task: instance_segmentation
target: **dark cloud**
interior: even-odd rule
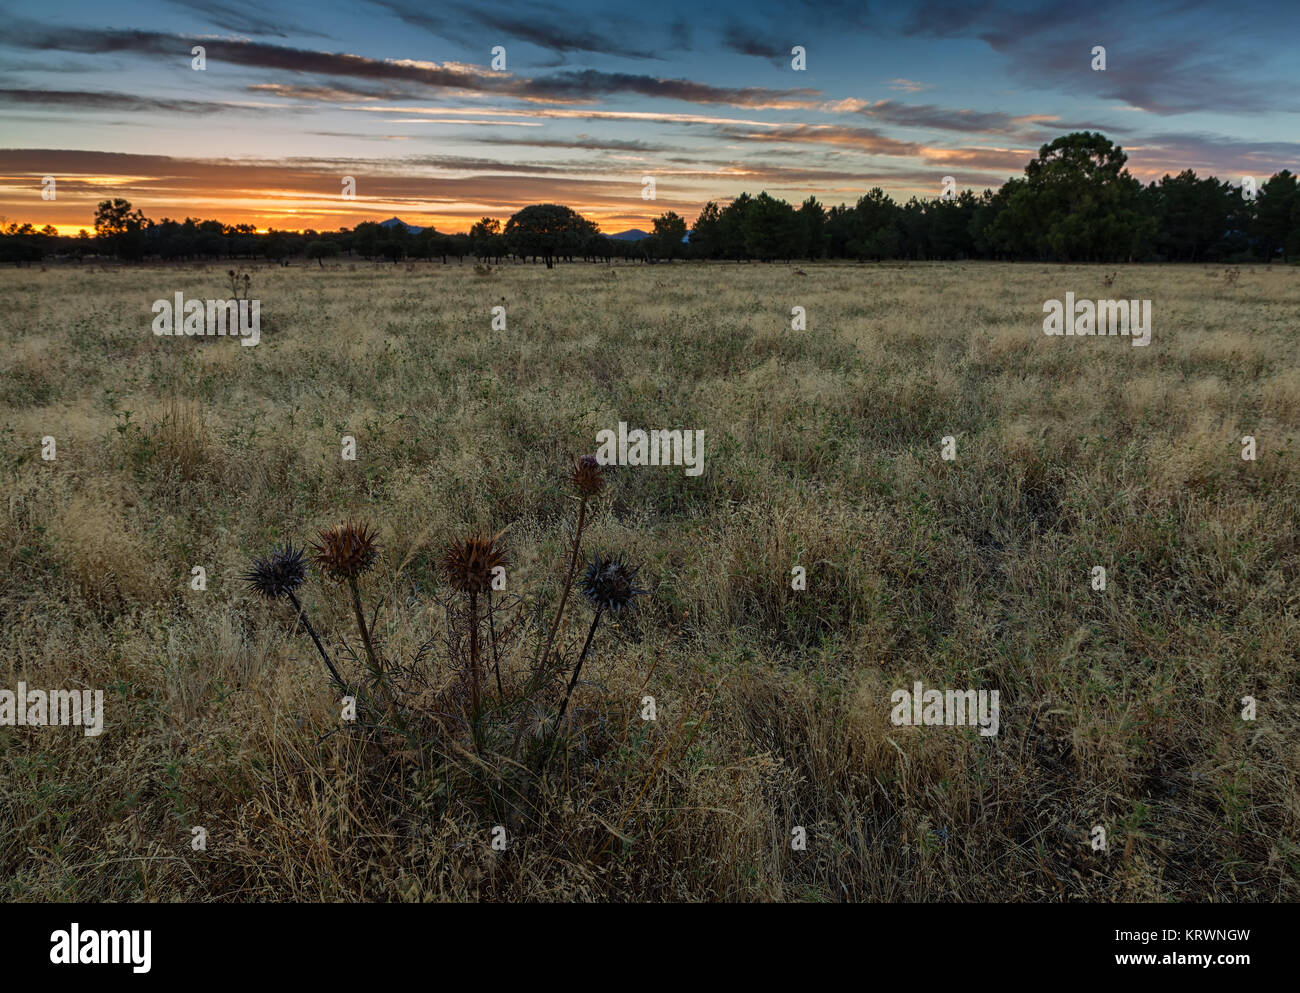
[[[0,89],[0,103],[23,105],[60,107],[75,110],[102,111],[146,111],[191,114],[206,114],[225,111],[256,112],[270,109],[217,102],[167,98],[145,97],[117,92],[106,92],[51,90]]]
[[[630,32],[625,30],[617,34],[600,34],[590,29],[565,26],[565,16],[547,15],[531,18],[516,14],[494,14],[489,11],[470,8],[469,14],[481,21],[484,27],[559,53],[588,52],[642,59],[658,59],[658,55],[652,51],[629,46],[624,39]]]
[[[1124,148],[1129,157],[1128,168],[1133,174],[1149,181],[1167,173],[1176,174],[1185,169],[1192,169],[1202,176],[1212,175],[1237,182],[1242,175],[1270,176],[1285,168],[1295,171],[1300,158],[1300,142],[1274,141],[1261,142],[1243,141],[1206,133],[1194,132],[1166,132],[1135,136]]]
[[[1006,113],[944,108],[932,105],[916,105],[904,104],[891,100],[882,100],[862,108],[858,113],[874,120],[905,127],[922,127],[966,133],[1001,134],[1013,134],[1022,131],[1026,125],[1023,119]]]
[[[581,136],[573,139],[531,139],[524,137],[476,138],[476,144],[522,146],[534,148],[544,148],[638,152],[661,151],[668,147],[638,140],[600,139]]]
[[[655,52],[628,44],[629,36],[642,38],[646,32],[625,26],[601,32],[589,23],[577,23],[585,19],[557,8],[540,8],[534,4],[523,10],[476,3],[461,3],[448,17],[434,11],[438,8],[400,0],[370,0],[374,5],[386,10],[407,24],[424,29],[437,36],[451,39],[471,47],[482,47],[486,53],[495,44],[512,39],[523,41],[561,54],[584,52],[643,59],[660,58]],[[496,32],[505,37],[490,40],[483,31]],[[473,23],[477,30],[467,32],[466,25]]]
[[[358,86],[342,81],[327,85],[307,85],[288,83],[267,83],[249,84],[246,89],[254,94],[317,102],[330,102],[341,103],[380,100],[391,101],[416,98],[420,95],[412,88]]]
[[[1013,173],[1020,173],[1036,153],[1038,149],[994,149],[975,147],[968,148],[928,148],[923,154],[923,158],[927,161],[942,165],[946,170],[961,167],[966,169],[1002,171],[1004,176]]]
[[[859,0],[797,0],[795,7],[798,12],[795,18],[798,25],[819,28],[828,28],[837,31],[853,30],[867,32],[875,31],[881,20],[880,15],[868,4]],[[788,0],[779,0],[777,7],[777,16],[790,20]]]
[[[777,63],[783,62],[792,46],[777,41],[773,33],[755,30],[752,26],[732,21],[723,31],[721,40],[725,48],[740,54],[764,58]]]
[[[253,34],[277,37],[287,37],[291,34],[308,37],[322,37],[321,33],[296,22],[290,22],[278,16],[274,19],[269,17],[264,4],[242,0],[165,0],[171,5],[200,14],[207,22],[225,30],[243,34]]]
[[[1292,85],[1250,78],[1258,57],[1241,53],[1240,43],[1252,35],[1263,40],[1283,21],[1294,18],[1294,0],[1260,0],[1236,15],[1195,0],[1166,0],[1142,6],[1127,0],[1099,0],[1086,4],[1071,0],[1050,0],[1027,6],[991,0],[946,0],[918,5],[903,26],[904,34],[921,37],[978,38],[1009,58],[1011,71],[1029,85],[1119,101],[1154,113],[1173,115],[1213,110],[1252,115],[1277,110],[1300,110]],[[1103,71],[1091,69],[1093,46],[1106,47],[1107,68]],[[1216,22],[1232,34],[1214,36]]]
[[[782,125],[769,128],[745,129],[726,125],[717,129],[719,135],[727,138],[764,143],[824,144],[844,147],[865,153],[899,156],[916,155],[925,147],[917,143],[897,140],[884,135],[876,129],[833,125],[801,125]]]
[[[868,5],[857,0],[771,0],[760,4],[751,3],[744,8],[744,21],[732,17],[719,31],[719,40],[724,48],[739,54],[762,58],[780,66],[789,66],[790,50],[796,45],[808,45],[813,36],[830,31],[838,34],[850,31],[873,33],[879,29],[879,19]]]
[[[945,170],[938,168],[921,169],[884,167],[868,169],[839,170],[830,168],[792,167],[732,160],[715,160],[677,159],[680,163],[700,167],[698,171],[674,174],[675,179],[685,176],[702,179],[725,180],[732,189],[746,189],[753,193],[761,188],[799,191],[802,198],[809,190],[829,188],[865,191],[874,186],[903,183],[930,186],[940,191]]]
[[[530,87],[535,87],[551,99],[563,101],[592,100],[611,93],[631,93],[651,97],[674,99],[692,103],[721,104],[746,107],[811,106],[818,91],[806,88],[781,90],[758,87],[718,87],[690,80],[657,78],[643,75],[583,70],[557,73],[527,81]]]
[[[670,45],[674,50],[689,51],[693,49],[693,32],[690,24],[686,19],[678,17],[671,24],[669,30]]]
[[[316,51],[245,40],[199,39],[142,30],[108,30],[55,28],[29,20],[10,23],[9,46],[41,51],[68,51],[94,54],[133,53],[161,59],[189,60],[191,45],[203,44],[209,63],[222,62],[258,68],[347,78],[413,83],[432,88],[483,92],[535,101],[566,102],[588,101],[614,94],[632,94],[685,101],[750,107],[808,105],[817,91],[809,89],[780,90],[757,87],[717,87],[695,81],[592,70],[571,71],[530,78],[485,73],[462,65],[441,66],[372,59],[356,55]]]
[[[1089,122],[1072,123],[1054,120],[1042,115],[1015,115],[1002,112],[947,108],[933,105],[900,103],[892,100],[880,100],[857,109],[857,113],[872,120],[901,127],[926,128],[960,133],[1018,137],[1041,144],[1064,132],[1094,130],[1110,133],[1123,133],[1130,129]]]

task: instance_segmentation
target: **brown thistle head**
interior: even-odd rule
[[[593,497],[600,493],[604,485],[604,468],[594,455],[589,454],[581,456],[575,460],[573,471],[570,477],[571,481],[580,494],[585,497]]]
[[[505,566],[507,560],[504,546],[500,539],[505,531],[501,531],[495,535],[473,534],[462,540],[451,542],[442,560],[443,569],[454,588],[465,594],[476,594],[488,591],[491,587],[494,569]]]
[[[318,532],[318,541],[313,544],[313,559],[319,571],[336,581],[354,579],[370,570],[375,563],[378,551],[375,530],[363,523],[350,520]]]

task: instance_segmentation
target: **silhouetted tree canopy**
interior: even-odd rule
[[[1295,174],[1285,168],[1259,184],[1257,196],[1216,177],[1201,178],[1189,169],[1144,186],[1126,170],[1127,154],[1098,132],[1075,132],[1043,145],[1023,173],[997,189],[897,203],[880,188],[870,189],[853,203],[828,208],[811,196],[797,208],[762,191],[704,204],[687,235],[687,220],[670,210],[652,221],[652,235],[639,241],[614,240],[601,234],[598,225],[559,203],[525,206],[506,221],[483,216],[466,234],[447,234],[393,223],[365,222],[333,232],[256,231],[253,226],[192,218],[152,222],[122,197],[101,201],[94,215],[95,236],[59,237],[53,228],[11,223],[0,232],[0,262],[29,263],[55,253],[78,258],[95,251],[126,260],[259,257],[278,260],[304,256],[322,263],[331,253],[378,261],[464,258],[538,260],[552,268],[557,260],[668,259],[783,261],[806,258],[939,260],[972,258],[1077,262],[1290,260],[1300,257],[1300,191]]]
[[[505,227],[504,233],[506,244],[516,255],[542,258],[548,268],[552,268],[557,256],[572,260],[573,255],[580,254],[587,238],[599,230],[596,225],[568,207],[555,204],[541,204],[526,207],[511,216]]]

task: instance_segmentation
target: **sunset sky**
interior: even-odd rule
[[[152,218],[193,216],[293,229],[331,229],[398,215],[410,223],[461,232],[483,214],[504,219],[528,202],[564,202],[597,221],[605,232],[649,227],[652,216],[674,209],[692,222],[704,202],[763,190],[796,203],[812,193],[827,204],[851,202],[874,185],[898,198],[939,195],[945,174],[978,191],[1019,173],[1041,144],[1070,130],[1100,130],[1127,150],[1130,170],[1144,181],[1187,168],[1233,180],[1300,168],[1300,3],[1290,0],[1238,3],[1051,2],[901,3],[785,2],[528,3],[323,0],[306,4],[233,0],[144,0],[113,2],[0,3],[0,213],[7,221],[53,224],[64,234],[91,227],[97,201],[122,195]],[[43,176],[56,177],[57,200],[41,200]],[[506,71],[491,70],[493,46],[505,47]],[[1090,68],[1095,45],[1106,48],[1107,70]],[[642,199],[642,176],[656,178],[656,200]],[[206,70],[191,68],[194,45],[206,47]],[[795,45],[806,48],[806,72],[791,67]],[[343,176],[356,177],[356,199],[341,197]]]

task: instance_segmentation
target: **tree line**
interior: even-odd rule
[[[827,208],[810,196],[798,208],[761,192],[756,198],[743,194],[724,206],[707,203],[692,228],[688,255],[695,258],[747,260],[842,259],[873,260],[896,259],[926,260],[987,259],[1077,262],[1154,261],[1192,262],[1291,259],[1300,257],[1300,196],[1295,175],[1284,169],[1253,189],[1186,170],[1144,186],[1125,169],[1126,155],[1101,134],[1082,132],[1064,136],[1042,147],[1020,178],[1011,179],[999,189],[897,203],[877,187],[853,204]],[[666,251],[681,220],[666,214],[662,224]]]
[[[1284,169],[1255,186],[1252,178],[1241,177],[1238,184],[1185,171],[1144,186],[1125,169],[1127,155],[1098,132],[1076,132],[1042,146],[1021,176],[980,194],[968,190],[900,204],[876,187],[853,203],[828,208],[811,196],[797,207],[763,192],[705,204],[689,230],[686,220],[671,210],[654,219],[651,236],[637,241],[614,240],[601,233],[597,225],[563,204],[536,204],[521,209],[505,222],[485,216],[466,233],[448,235],[429,228],[416,232],[369,222],[331,232],[256,231],[253,225],[194,219],[151,221],[124,199],[102,201],[95,214],[95,233],[61,238],[51,227],[11,224],[0,232],[0,261],[36,261],[48,255],[110,254],[122,260],[244,258],[323,260],[339,255],[396,262],[406,259],[502,261],[507,258],[545,263],[631,259],[653,262],[687,259],[748,261],[993,259],[1074,262],[1158,261],[1201,262],[1290,261],[1300,256],[1300,192],[1295,175]]]

